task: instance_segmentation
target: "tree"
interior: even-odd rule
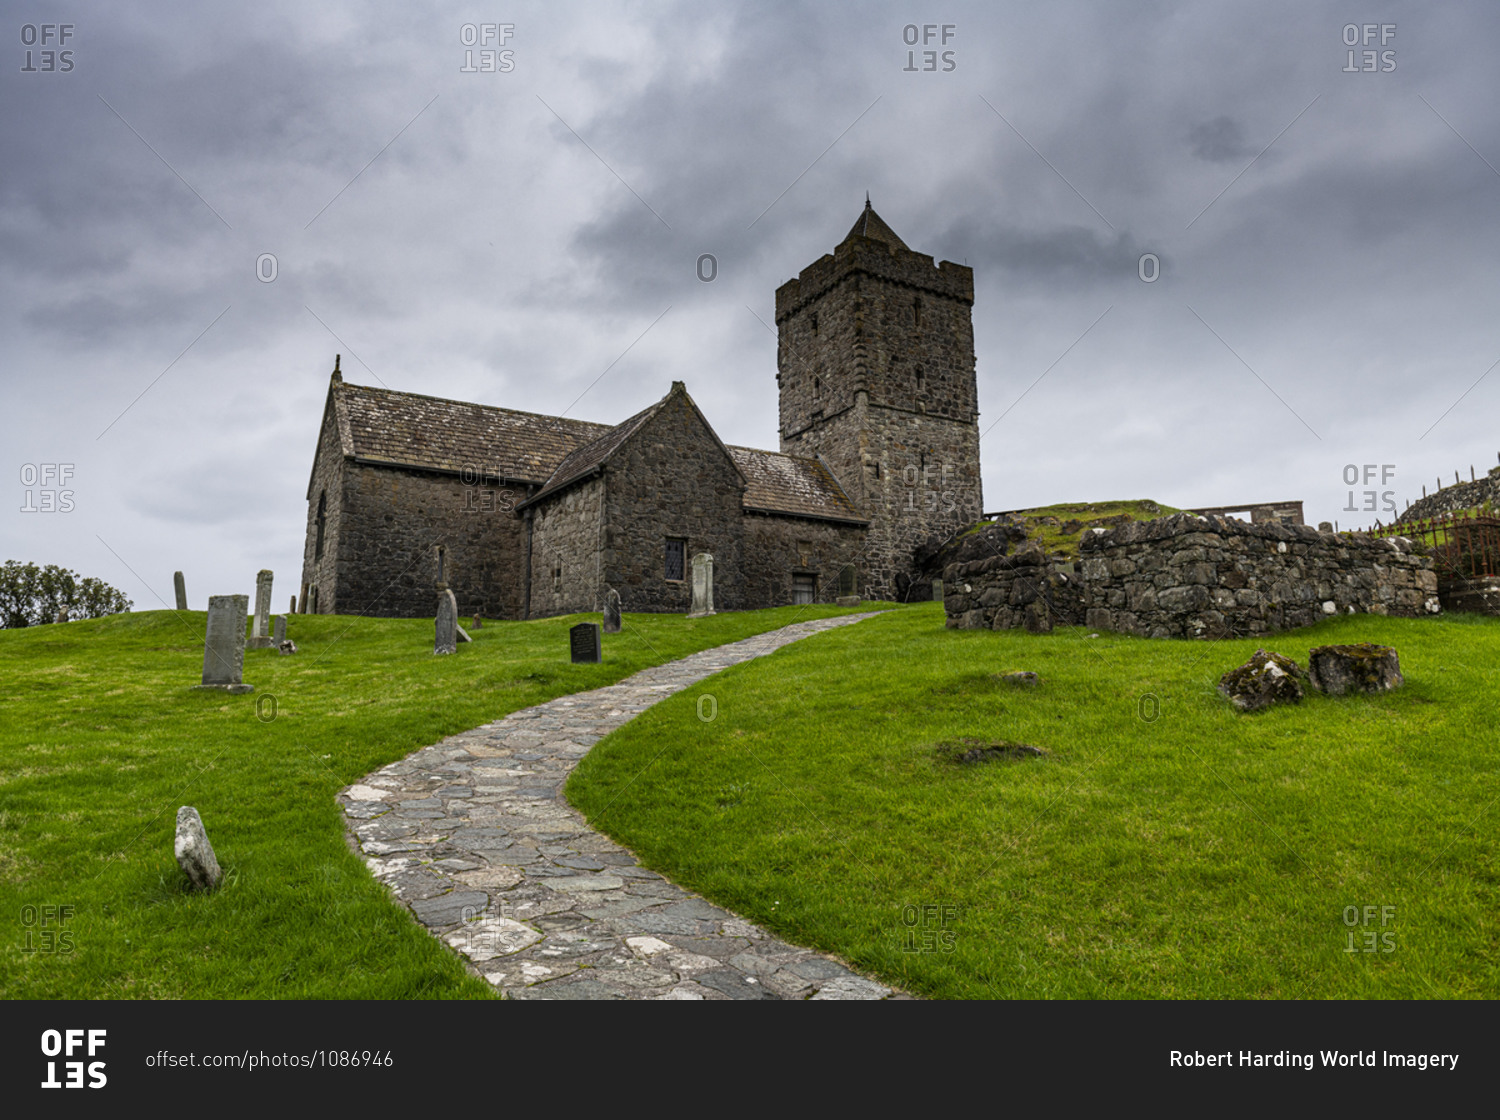
[[[39,567],[35,564],[8,560],[0,571],[0,628],[17,628],[54,622],[59,611],[66,606],[71,618],[96,618],[129,610],[133,604],[123,593],[98,579],[78,576],[75,572],[52,565]]]

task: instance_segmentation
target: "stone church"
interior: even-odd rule
[[[335,362],[309,484],[306,542],[299,610],[321,613],[430,618],[438,590],[452,589],[462,614],[515,620],[600,610],[608,588],[618,591],[625,611],[685,612],[691,600],[691,557],[705,551],[714,557],[714,604],[720,610],[755,609],[857,594],[870,599],[915,599],[913,548],[931,538],[944,539],[981,518],[982,503],[970,268],[911,250],[874,211],[869,202],[843,241],[777,290],[779,451],[725,445],[679,381],[664,397],[615,426],[346,383]]]

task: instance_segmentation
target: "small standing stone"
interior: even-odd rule
[[[176,610],[188,610],[185,587],[184,574],[180,571],[174,572],[174,582],[176,605]]]
[[[581,623],[570,628],[569,636],[571,659],[572,663],[599,663],[602,659],[600,624],[592,623]]]
[[[944,598],[943,580],[939,579],[934,579],[931,584],[932,588],[932,600],[942,602]]]
[[[445,590],[439,593],[438,600],[434,654],[451,654],[456,652],[458,628],[456,598],[452,590]]]
[[[245,644],[245,625],[248,603],[248,595],[210,596],[208,606],[202,683],[195,687],[220,689],[233,693],[247,693],[253,691],[253,685],[243,684],[242,678]]]
[[[174,848],[176,860],[196,890],[213,890],[222,880],[222,872],[208,838],[199,813],[194,807],[184,806],[179,808],[176,819],[176,830]]]
[[[290,597],[289,608],[289,614],[297,614],[297,597],[295,594]]]
[[[621,629],[621,606],[620,597],[617,591],[611,588],[606,593],[603,612],[603,633],[619,633]]]
[[[695,555],[692,559],[692,605],[687,617],[694,618],[710,616],[715,614],[713,599],[713,556],[705,552]]]
[[[1334,531],[1334,527],[1332,523],[1327,521],[1318,522],[1317,530],[1321,533],[1330,533]]]
[[[273,645],[279,648],[282,643],[286,640],[287,616],[282,614],[276,618],[274,628]]]
[[[69,609],[65,606],[58,610],[54,621],[59,624],[66,623],[69,621]]]
[[[474,614],[472,621],[472,626],[471,628],[476,630],[482,627],[482,619],[480,615]]]
[[[269,616],[273,578],[273,572],[269,570],[262,570],[257,574],[256,600],[254,622],[249,648],[270,648],[272,644],[269,629]]]

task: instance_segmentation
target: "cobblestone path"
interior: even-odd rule
[[[468,958],[471,966],[509,997],[531,999],[861,999],[910,998],[858,974],[831,957],[791,945],[639,866],[633,855],[588,825],[560,794],[565,778],[595,742],[653,704],[732,665],[764,655],[803,637],[871,617],[874,612],[798,623],[641,671],[615,685],[575,694],[514,713],[494,723],[453,736],[371,774],[339,795],[348,826],[372,870],[430,931]]]

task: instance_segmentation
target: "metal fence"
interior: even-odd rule
[[[1377,525],[1368,532],[1375,537],[1406,537],[1424,544],[1430,549],[1434,560],[1434,570],[1440,580],[1448,581],[1500,576],[1500,517],[1461,513],[1434,518],[1404,521],[1388,526]]]

